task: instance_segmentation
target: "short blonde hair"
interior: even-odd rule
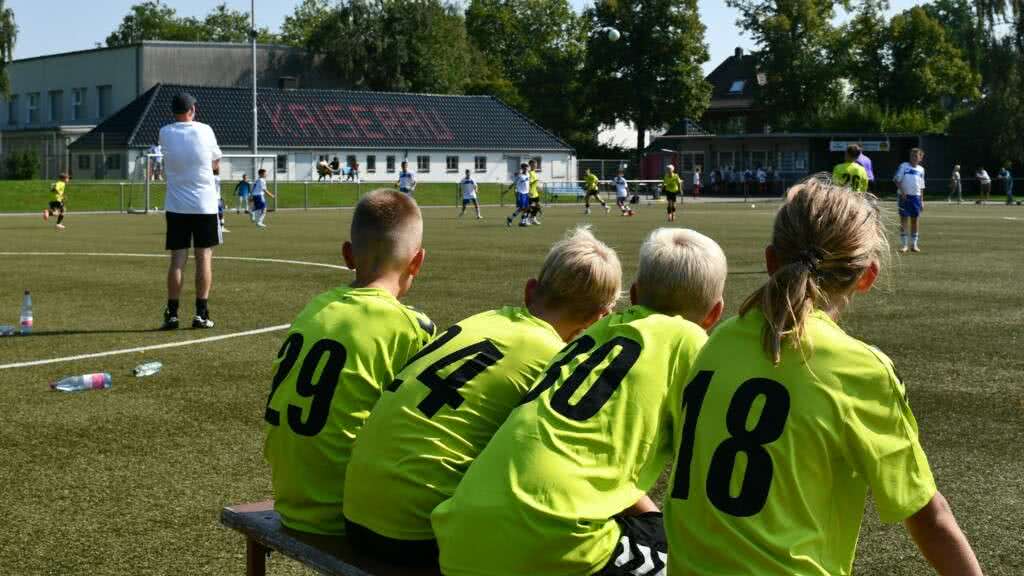
[[[621,293],[621,264],[615,251],[597,239],[587,227],[583,226],[570,231],[565,238],[555,243],[550,250],[537,277],[538,283],[535,294],[545,306],[566,311],[573,320],[584,320],[614,305]]]
[[[366,268],[368,273],[381,272],[405,265],[422,246],[423,223],[420,210],[415,201],[402,193],[387,189],[378,189],[367,194],[356,205],[350,230],[353,255],[359,266]]]
[[[639,266],[636,281],[638,296],[638,303],[658,312],[668,314],[680,314],[687,319],[696,322],[701,321],[722,297],[727,274],[727,259],[720,246],[712,239],[691,229],[660,228],[653,231],[641,246]]]

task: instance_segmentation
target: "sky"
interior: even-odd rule
[[[8,0],[7,5],[14,11],[19,33],[14,53],[15,59],[93,48],[115,29],[130,7],[140,0],[85,0],[84,6],[82,0]],[[700,11],[707,30],[705,40],[709,44],[710,60],[703,66],[708,73],[738,47],[750,50],[753,46],[749,38],[743,36],[735,24],[737,13],[726,6],[724,0],[699,0]],[[291,13],[298,0],[257,0],[257,25],[276,31],[286,15]],[[167,0],[168,4],[176,9],[179,15],[202,17],[220,0]],[[918,3],[910,0],[890,0],[890,12],[902,11]],[[248,12],[250,0],[225,0],[230,7]],[[579,10],[590,4],[590,0],[569,0]]]

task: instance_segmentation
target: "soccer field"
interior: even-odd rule
[[[254,228],[245,217],[228,214],[226,244],[217,250],[211,314],[218,327],[208,331],[157,332],[165,299],[164,223],[162,216],[69,215],[61,234],[35,216],[0,217],[0,324],[16,324],[23,289],[32,290],[36,328],[32,336],[0,338],[0,520],[0,574],[243,574],[243,538],[217,524],[222,505],[271,497],[269,469],[262,459],[262,417],[270,382],[270,369],[284,332],[241,333],[286,325],[313,295],[351,279],[348,270],[309,264],[341,265],[340,250],[352,215],[349,209],[271,213],[266,231]],[[905,382],[937,480],[990,576],[1024,574],[1024,208],[997,206],[949,206],[934,201],[922,218],[921,254],[895,257],[873,293],[855,300],[842,323],[853,335],[876,345],[892,357]],[[427,261],[406,302],[426,311],[440,328],[482,310],[522,302],[524,282],[537,271],[549,245],[575,224],[591,222],[597,235],[620,252],[627,287],[635,271],[639,246],[646,233],[664,221],[662,206],[642,207],[636,218],[582,214],[578,207],[547,208],[542,227],[506,229],[503,209],[484,206],[484,220],[457,219],[455,208],[424,208]],[[774,205],[758,203],[756,209],[746,204],[685,204],[675,225],[694,228],[718,240],[729,258],[726,306],[730,315],[763,278],[762,253],[770,234]],[[870,504],[865,514],[856,567],[858,574],[902,575],[931,573],[901,526],[881,525]],[[51,393],[46,384],[57,377],[100,371],[113,373],[112,389],[78,394]],[[188,341],[184,346],[22,367],[13,364]],[[164,362],[163,372],[143,380],[131,377],[130,368],[148,359]],[[271,574],[304,574],[295,563],[275,556],[270,565]],[[181,316],[191,317],[194,296],[189,267]]]

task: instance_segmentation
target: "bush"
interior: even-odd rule
[[[38,172],[39,164],[39,157],[35,150],[27,150],[22,152],[14,152],[8,155],[5,161],[6,174],[8,179],[17,180],[30,180],[35,178]]]

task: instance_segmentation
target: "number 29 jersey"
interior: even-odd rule
[[[426,346],[399,374],[393,385],[388,386],[355,444],[346,477],[344,513],[347,519],[386,537],[402,540],[434,540],[429,515],[439,503],[451,496],[466,470],[565,343],[550,324],[533,316],[526,308],[508,307],[477,314],[452,326]]]
[[[664,403],[671,381],[684,379],[706,336],[701,328],[681,318],[657,314],[639,305],[601,319],[559,353],[519,407],[509,417],[468,470],[452,498],[438,505],[431,517],[438,542],[442,572],[448,576],[484,575],[589,576],[608,563],[621,536],[614,516],[638,501],[653,485],[669,459],[671,427]]]
[[[381,394],[381,388],[391,382],[398,370],[433,337],[434,327],[427,317],[403,305],[390,293],[381,289],[338,287],[315,297],[295,319],[275,361],[272,385],[265,412],[266,432],[264,454],[271,467],[276,509],[285,525],[296,530],[325,534],[344,534],[344,520],[342,508],[344,481],[353,442]]]
[[[917,425],[890,360],[881,352],[849,336],[825,313],[817,310],[807,319],[803,352],[784,342],[780,364],[775,367],[763,349],[764,314],[756,309],[720,324],[701,352],[684,388],[671,391],[669,402],[674,414],[676,458],[665,507],[665,526],[669,544],[670,574],[683,576],[751,574],[813,576],[850,575],[868,487],[883,522],[901,521],[921,509],[937,492],[930,469],[919,442]]]

